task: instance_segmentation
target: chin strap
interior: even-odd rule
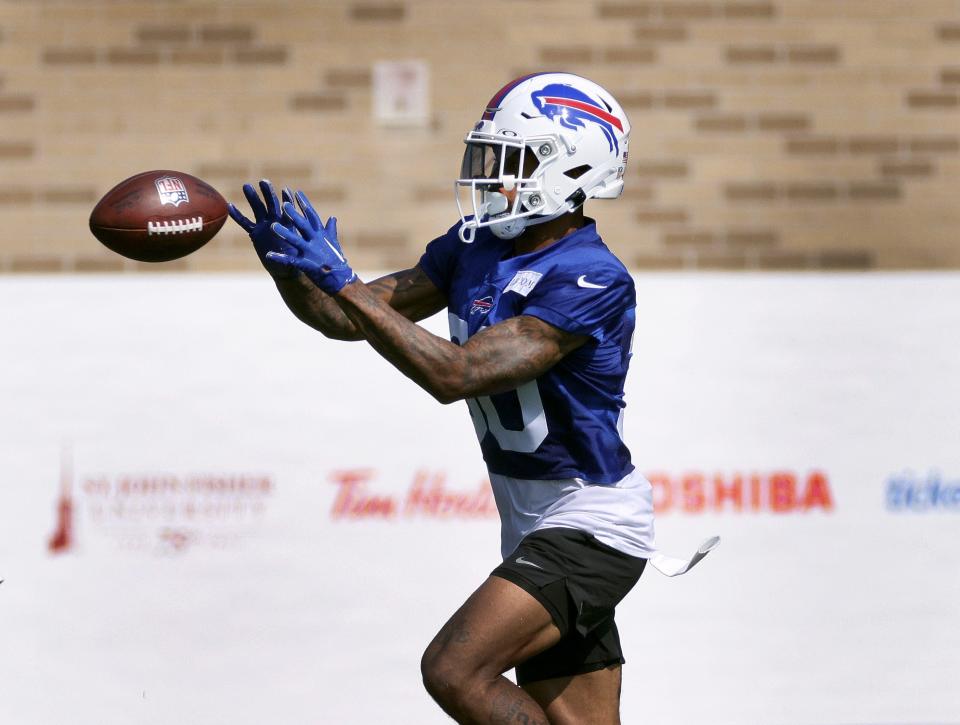
[[[577,190],[567,197],[565,201],[569,206],[569,211],[574,211],[585,203],[587,198],[585,193],[582,188],[578,188]]]
[[[524,218],[527,226],[531,226],[551,221],[567,213],[575,211],[585,203],[586,199],[586,195],[582,189],[578,189],[565,199],[565,204],[557,211],[548,215],[539,215]]]
[[[507,240],[515,238],[521,234],[531,222],[529,218],[520,218],[507,221],[490,224],[491,232],[496,236],[501,239]]]
[[[520,235],[527,227],[537,225],[551,221],[567,213],[573,212],[584,204],[587,198],[585,193],[582,189],[578,189],[565,199],[565,204],[552,214],[527,216],[496,223],[490,225],[491,232],[500,239],[513,239]],[[461,240],[466,243],[473,243],[478,226],[464,223],[458,233]],[[506,198],[497,193],[497,198],[486,211],[496,213],[495,209],[500,208],[502,202],[505,209]]]
[[[502,239],[511,239],[520,235],[527,227],[537,225],[551,221],[567,213],[573,212],[584,204],[586,200],[586,195],[582,189],[578,189],[565,199],[565,204],[552,214],[544,215],[534,215],[491,225],[491,231],[498,237]]]

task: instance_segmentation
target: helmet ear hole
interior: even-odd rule
[[[565,171],[564,175],[574,180],[579,178],[592,169],[592,165],[584,164]]]

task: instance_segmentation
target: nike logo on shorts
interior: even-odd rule
[[[531,566],[542,570],[544,568],[532,562],[527,560],[522,556],[515,559],[515,562],[519,564]]]

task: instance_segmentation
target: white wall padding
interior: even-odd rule
[[[0,586],[0,722],[41,724],[220,723],[447,723],[420,686],[419,656],[434,632],[498,562],[498,526],[466,405],[440,406],[361,343],[330,342],[290,316],[266,277],[139,276],[124,277],[0,277]],[[637,464],[655,483],[658,542],[665,552],[689,556],[706,535],[720,534],[724,543],[693,571],[675,580],[649,570],[617,611],[625,650],[623,709],[625,723],[741,725],[956,722],[960,708],[960,331],[960,277],[953,275],[674,275],[638,275],[639,310],[624,432]],[[442,315],[426,326],[445,335]]]

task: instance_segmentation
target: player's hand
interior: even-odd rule
[[[263,196],[263,202],[252,184],[245,184],[242,189],[254,214],[254,221],[249,220],[231,203],[227,205],[229,215],[250,237],[257,255],[268,272],[276,278],[287,278],[296,276],[297,270],[286,265],[278,265],[267,258],[270,251],[298,257],[298,251],[272,230],[272,224],[278,224],[293,230],[293,221],[284,215],[281,206],[270,180],[260,180],[259,186]],[[293,202],[293,195],[288,189],[283,189],[282,196],[284,202]]]
[[[300,255],[271,251],[266,254],[271,263],[285,266],[303,272],[315,285],[328,294],[335,295],[346,285],[358,278],[344,258],[337,236],[337,219],[331,216],[325,225],[303,192],[299,190],[295,195],[299,211],[291,201],[283,204],[284,215],[293,222],[293,229],[276,222],[272,225],[273,231],[298,251]]]

